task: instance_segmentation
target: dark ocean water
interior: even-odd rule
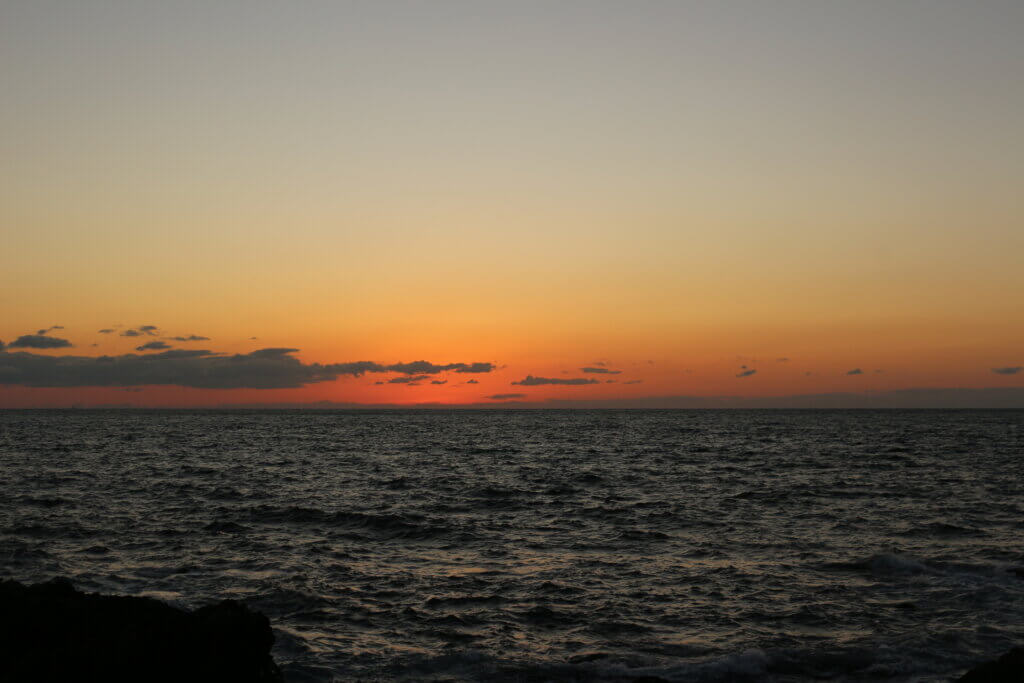
[[[232,596],[268,614],[278,636],[274,654],[289,680],[627,681],[653,675],[668,680],[945,680],[1024,641],[1024,580],[1011,571],[1024,566],[1024,411],[936,411],[584,411],[404,412],[29,411],[0,413],[0,576],[33,582],[66,575],[84,590],[153,596],[190,607]]]

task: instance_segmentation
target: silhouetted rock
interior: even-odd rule
[[[274,638],[267,618],[234,601],[225,601],[190,612],[147,598],[80,593],[65,579],[56,579],[46,583],[27,586],[14,581],[0,581],[0,681],[148,681],[281,682],[281,674],[269,654]]]
[[[995,661],[982,664],[970,670],[958,680],[962,683],[998,683],[1007,682],[1018,683],[1024,680],[1024,647],[1016,647]]]

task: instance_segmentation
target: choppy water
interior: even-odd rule
[[[943,680],[1024,640],[1024,580],[1011,571],[1024,565],[1024,412],[573,411],[473,412],[67,412],[0,412],[0,574],[28,582],[69,575],[82,589],[155,596],[186,607],[234,596],[267,613],[276,629],[275,656],[291,680],[635,680],[647,675],[670,680]]]

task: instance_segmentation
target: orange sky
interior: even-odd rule
[[[199,3],[149,4],[13,3],[0,10],[0,84],[12,106],[0,109],[0,139],[7,163],[0,165],[0,339],[7,344],[45,328],[74,346],[58,349],[8,348],[0,369],[21,383],[0,384],[0,407],[94,404],[191,405],[268,402],[470,403],[519,392],[528,399],[666,396],[766,396],[933,387],[1024,387],[1024,302],[1024,214],[1019,185],[1024,174],[1022,5],[1010,3],[673,3],[529,2],[492,5],[453,1],[434,3]],[[302,363],[494,362],[495,371],[474,376],[441,373],[416,386],[374,383],[395,375],[372,374],[284,389],[26,387],[10,353],[89,356],[134,354],[139,340],[118,333],[147,323],[160,327],[155,339],[196,333],[210,340],[167,345],[230,354],[287,346]],[[513,386],[525,376],[616,380],[577,386]],[[622,374],[581,373],[599,360]]]

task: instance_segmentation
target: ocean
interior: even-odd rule
[[[233,597],[268,615],[275,630],[274,656],[289,681],[744,681],[944,681],[1024,640],[1024,411],[133,411],[0,411],[0,576],[32,583],[63,575],[84,591],[152,596],[188,608]]]

